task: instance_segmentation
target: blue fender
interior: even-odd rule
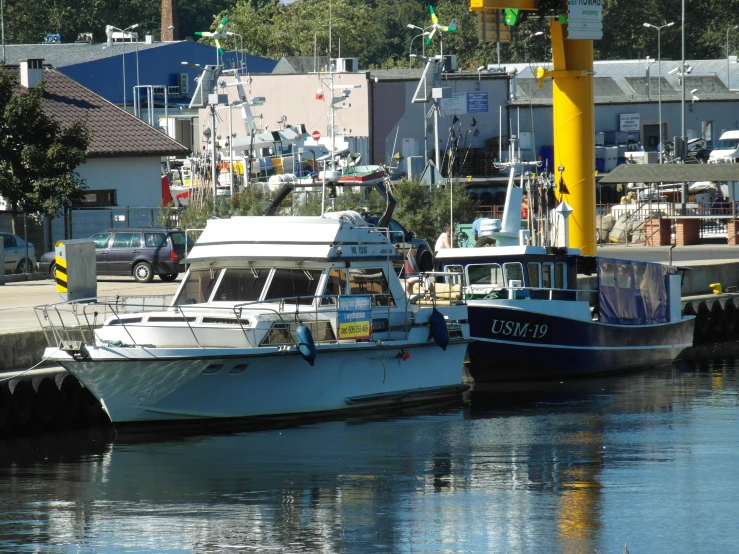
[[[446,321],[443,315],[435,308],[434,309],[429,319],[430,330],[431,336],[438,345],[445,351],[449,343],[449,334]]]
[[[298,347],[302,357],[313,367],[317,353],[314,341],[310,329],[304,325],[300,325],[296,330],[296,336],[298,340]]]

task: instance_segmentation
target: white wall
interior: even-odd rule
[[[82,178],[86,180],[88,188],[94,190],[117,189],[117,206],[146,207],[158,207],[161,202],[161,157],[124,157],[122,158],[98,158],[88,159],[84,165],[79,167],[77,171]]]

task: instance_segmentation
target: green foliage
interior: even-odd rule
[[[82,197],[82,192],[86,187],[83,181],[73,170],[85,162],[91,134],[84,121],[78,121],[65,128],[43,111],[44,88],[42,83],[22,94],[13,94],[16,87],[15,76],[0,64],[0,193],[8,203],[12,212],[38,213],[56,215]]]
[[[393,183],[391,193],[396,202],[393,217],[409,230],[433,244],[438,236],[450,223],[450,192],[448,187],[430,187],[413,180],[404,179]],[[375,214],[382,213],[386,207],[386,201],[377,191],[368,189],[363,192],[347,187],[338,187],[336,197],[331,199],[329,187],[325,192],[325,207],[327,211],[337,211],[350,210]],[[264,215],[272,197],[256,187],[248,187],[243,193],[221,201],[218,206],[218,217],[224,218],[239,215]],[[312,192],[292,194],[281,204],[279,216],[318,216],[321,212],[321,189]],[[479,203],[470,199],[465,182],[455,182],[453,186],[454,222],[472,222]],[[184,229],[202,229],[213,215],[212,201],[208,199],[201,209],[190,205],[181,214],[179,228]],[[166,213],[164,221],[169,217]]]
[[[414,231],[418,237],[424,238],[433,246],[438,236],[450,223],[450,207],[453,201],[453,217],[455,222],[472,222],[478,203],[469,197],[466,184],[460,181],[454,181],[453,188],[453,195],[449,185],[442,187],[430,187],[413,180],[403,179],[393,184],[392,193],[397,202],[394,217],[408,229]]]

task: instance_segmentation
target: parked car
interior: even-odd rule
[[[11,233],[4,232],[0,232],[0,238],[3,240],[5,264],[4,269],[5,273],[26,273],[31,272],[36,265],[35,248],[33,244],[28,243],[28,256],[26,259],[26,242],[20,237]]]
[[[186,249],[193,247],[193,241],[181,230],[158,228],[119,228],[106,230],[90,237],[95,242],[97,275],[109,275],[132,276],[139,282],[150,282],[156,274],[164,281],[173,281],[185,267],[181,260],[186,256]],[[39,262],[39,272],[47,272],[53,277],[55,273],[55,252],[44,253]]]
[[[433,250],[426,240],[416,237],[413,232],[406,230],[404,226],[394,219],[391,219],[388,226],[390,239],[396,246],[398,252],[407,257],[409,249],[415,258],[418,268],[422,271],[430,271],[434,269]],[[376,226],[381,216],[373,215],[365,215],[364,218],[367,223],[371,225]]]

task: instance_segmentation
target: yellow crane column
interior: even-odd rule
[[[547,74],[553,78],[553,123],[555,176],[558,183],[563,182],[565,186],[557,187],[558,198],[567,202],[573,209],[569,222],[570,247],[582,249],[583,254],[592,255],[596,253],[595,200],[595,141],[594,118],[593,63],[593,40],[566,40],[566,29],[564,25],[553,19],[550,24],[553,59],[553,69]]]

